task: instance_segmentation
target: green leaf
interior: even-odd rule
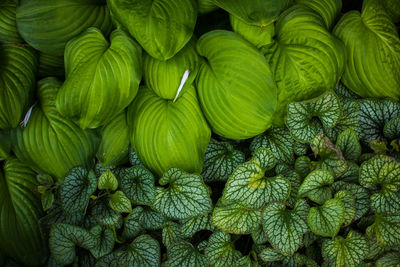
[[[263,212],[262,222],[264,230],[270,243],[276,250],[285,255],[291,255],[302,246],[303,235],[308,231],[307,221],[307,215],[309,207],[304,200],[299,200],[296,204],[293,210],[288,210],[284,204],[278,203],[272,203],[267,205]]]
[[[301,265],[305,265],[307,267],[319,267],[319,265],[312,259],[302,254],[298,253],[297,252],[294,256],[296,263],[297,263]]]
[[[275,165],[275,158],[272,152],[265,148],[260,148],[254,152],[253,159],[237,167],[227,182],[223,194],[223,200],[237,202],[246,207],[256,209],[260,208],[269,202],[286,200],[289,196],[290,190],[290,182],[281,175],[270,178],[265,176],[264,172],[272,169]]]
[[[400,246],[400,215],[396,214],[397,215],[385,215],[375,214],[375,220],[373,224],[367,228],[366,233],[369,238],[371,238],[375,235],[378,242],[380,246],[387,247],[396,247]]]
[[[328,199],[332,198],[332,191],[330,186],[334,181],[334,176],[330,171],[322,169],[317,169],[309,174],[304,180],[299,189],[298,194],[297,193],[298,198],[307,197],[311,200],[317,203],[322,205]]]
[[[337,192],[334,197],[335,199],[339,199],[343,202],[345,212],[344,213],[344,219],[343,226],[348,226],[354,220],[356,213],[355,198],[353,194],[349,191],[345,190],[340,190],[342,191]]]
[[[336,143],[337,148],[341,151],[345,159],[351,161],[358,162],[359,157],[361,156],[362,150],[361,146],[359,142],[358,137],[356,133],[353,129],[349,128],[350,129],[345,130],[338,135]]]
[[[133,2],[133,3],[120,0],[108,0],[107,3],[113,15],[113,19],[114,23],[122,24],[129,32],[151,56],[160,60],[167,60],[174,56],[177,52],[181,50],[190,39],[193,33],[196,22],[197,14],[197,4],[194,0],[172,1],[162,0]]]
[[[97,241],[95,246],[91,248],[90,249],[91,254],[97,259],[98,259],[108,254],[113,250],[115,241],[113,231],[109,228],[107,228],[103,230],[101,226],[97,225],[90,229],[90,232]]]
[[[299,174],[295,171],[291,169],[287,169],[285,170],[279,171],[279,174],[282,174],[289,181],[291,186],[290,189],[290,193],[289,197],[286,201],[286,204],[291,207],[294,207],[297,201],[297,194],[302,182],[302,179]]]
[[[98,183],[98,189],[102,190],[104,189],[108,189],[114,191],[118,188],[118,181],[115,176],[111,171],[112,170],[108,170],[102,174],[101,175],[99,178]]]
[[[320,15],[323,19],[325,23],[326,29],[331,30],[334,25],[336,21],[336,17],[338,17],[342,8],[342,1],[340,0],[324,0],[320,1],[308,0],[296,0],[296,3],[304,5],[310,8]]]
[[[263,262],[271,262],[282,261],[286,256],[271,248],[265,248],[260,252],[259,256]]]
[[[302,142],[310,142],[315,136],[321,132],[321,125],[325,130],[334,127],[338,122],[342,113],[338,97],[332,92],[329,91],[319,97],[301,102],[293,102],[288,105],[288,113],[286,119],[286,124],[290,131],[293,138]]]
[[[325,240],[322,245],[322,254],[326,263],[331,265],[340,267],[349,266],[353,267],[360,266],[367,255],[369,250],[368,243],[364,236],[354,231],[350,231],[346,238],[341,237],[337,237],[331,240]]]
[[[4,131],[0,130],[0,161],[3,160],[7,159],[11,157],[11,143],[10,134],[8,131]]]
[[[16,12],[18,31],[24,40],[37,50],[46,53],[60,55],[64,54],[64,47],[68,41],[90,27],[95,27],[99,28],[107,35],[111,31],[112,25],[110,15],[104,1],[85,0],[77,2],[73,0],[57,0],[50,2],[39,0],[21,0]],[[64,14],[61,20],[58,14]]]
[[[142,226],[144,229],[151,230],[155,231],[153,230],[161,229],[163,224],[166,220],[166,218],[161,214],[160,213],[149,208],[140,208],[142,209],[137,211],[139,212],[140,210],[139,222]]]
[[[108,206],[104,201],[102,201],[98,203],[92,208],[92,215],[98,223],[105,226],[112,227],[118,224],[118,223],[121,219],[121,215],[120,213],[115,211]]]
[[[168,218],[179,219],[185,219],[210,212],[212,208],[212,203],[207,189],[200,175],[186,173],[176,168],[170,168],[159,181],[160,185],[168,185],[168,188],[157,188],[157,194],[153,205],[155,209]]]
[[[254,138],[250,146],[250,150],[254,151],[260,147],[264,147],[268,149],[273,152],[275,156],[278,164],[279,163],[293,164],[294,160],[294,141],[291,136],[287,128],[281,127],[274,127],[269,129],[264,133]]]
[[[51,190],[47,190],[41,195],[41,199],[42,207],[44,211],[48,210],[53,204],[54,200],[54,195],[52,191]]]
[[[266,243],[268,240],[268,239],[261,224],[260,224],[257,229],[253,232],[251,234],[252,239],[254,243],[254,244],[259,245]]]
[[[184,236],[187,237],[191,237],[197,232],[203,230],[209,230],[214,231],[213,227],[214,228],[211,224],[211,213],[210,213],[206,215],[200,215],[189,219],[183,220],[181,222],[181,226],[182,224],[181,230]]]
[[[89,28],[81,35],[70,40],[67,44],[65,52],[65,60],[66,80],[59,90],[56,101],[57,110],[64,116],[72,119],[77,122],[82,129],[93,128],[108,124],[113,118],[122,112],[132,101],[137,93],[142,74],[142,54],[141,47],[122,30],[114,30],[110,36],[110,42],[107,41],[99,29],[95,28]]]
[[[40,78],[51,77],[62,77],[65,75],[64,62],[64,55],[53,55],[45,53],[40,53],[39,58],[39,64],[38,75]]]
[[[135,239],[132,243],[115,251],[115,257],[117,261],[119,266],[145,267],[152,267],[160,265],[160,247],[158,242],[154,239],[148,235],[141,235]]]
[[[130,201],[127,197],[122,191],[118,190],[110,196],[109,204],[111,208],[115,211],[124,213],[128,213],[132,212],[132,205]]]
[[[84,211],[88,204],[90,196],[95,192],[97,185],[97,179],[93,171],[88,172],[85,168],[80,167],[76,167],[69,172],[65,178],[64,183],[60,187],[59,191],[60,193],[61,205],[63,209],[66,213],[71,214],[76,213],[74,212]]]
[[[379,192],[371,195],[371,207],[378,213],[400,213],[400,192],[398,188],[400,184],[400,163],[390,157],[382,155],[378,155],[368,161],[364,162],[363,163],[360,168],[360,173],[359,180],[361,185],[367,188],[374,188],[379,185],[380,189]]]
[[[19,1],[13,0],[5,0],[0,3],[0,43],[7,44],[17,44],[24,43],[18,32],[16,24],[16,9]]]
[[[128,214],[129,215],[124,218],[124,226],[122,234],[123,239],[132,239],[136,237],[143,229],[143,228],[139,221],[141,213],[143,212],[143,208],[139,206],[134,209],[133,209],[132,213]]]
[[[383,133],[385,138],[389,140],[392,140],[400,137],[400,116],[398,116],[391,119],[391,120],[386,123],[383,129]]]
[[[154,177],[151,172],[144,168],[140,166],[134,166],[134,167],[122,169],[119,175],[120,181],[120,185],[121,189],[131,201],[135,204],[150,205],[154,202],[155,196],[155,192]]]
[[[76,246],[84,248],[88,250],[92,249],[97,245],[99,240],[94,237],[90,232],[85,229],[81,227],[67,224],[57,223],[52,225],[49,236],[49,246],[52,258],[58,263],[63,265],[67,265],[72,264],[75,258],[76,254],[75,248]]]
[[[345,209],[343,204],[340,199],[328,199],[322,206],[316,207],[311,208],[308,214],[308,224],[312,232],[318,235],[328,237],[334,237],[338,234],[341,225],[344,221],[344,215]]]
[[[136,165],[143,166],[144,166],[142,162],[140,160],[137,154],[136,153],[133,148],[130,148],[129,155],[129,161],[132,166],[138,166]]]
[[[176,223],[171,221],[168,221],[163,224],[162,231],[162,241],[165,247],[169,248],[176,243],[182,241],[183,239],[183,235],[181,231],[181,227],[180,225]]]
[[[305,178],[311,171],[311,159],[307,156],[300,156],[302,157],[298,157],[295,162],[295,168],[296,172],[301,176],[299,177]]]
[[[46,256],[47,252],[46,240],[42,235],[39,220],[43,215],[43,212],[40,201],[40,196],[36,190],[38,184],[35,178],[35,173],[26,165],[15,159],[11,159],[1,164],[0,171],[0,238],[0,250],[8,255],[8,257],[12,258],[24,265],[41,265],[42,259]]]
[[[261,210],[257,209],[250,209],[243,206],[239,204],[234,203],[226,202],[219,200],[214,209],[212,216],[212,224],[220,230],[224,232],[235,234],[248,234],[256,230],[259,225],[261,221]]]
[[[356,163],[348,161],[347,163],[348,169],[337,178],[341,180],[342,181],[352,183],[358,183],[359,177],[359,167]]]
[[[232,173],[236,168],[238,166],[244,162],[245,158],[243,152],[234,149],[232,145],[227,142],[219,142],[213,139],[211,139],[209,144],[205,153],[205,159],[203,169],[201,175],[205,182],[226,181]]]
[[[167,250],[168,261],[167,262],[168,266],[180,267],[183,266],[208,266],[209,264],[205,256],[198,251],[193,245],[187,242],[179,242],[169,247]]]
[[[197,52],[207,59],[201,66],[197,82],[198,93],[203,112],[213,131],[217,134],[226,138],[237,140],[250,138],[260,134],[270,127],[277,100],[277,88],[270,68],[262,53],[236,33],[222,30],[216,30],[204,34],[197,43]]]
[[[392,253],[388,253],[376,261],[376,267],[394,267],[400,265],[400,254],[397,252],[390,252]]]
[[[240,252],[235,249],[232,244],[230,235],[224,232],[216,231],[210,236],[207,247],[206,246],[205,253],[206,257],[212,266],[219,267],[229,266],[233,266],[238,259],[242,256]]]

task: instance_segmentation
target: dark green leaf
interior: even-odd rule
[[[341,190],[335,194],[334,198],[339,199],[341,200],[344,206],[345,211],[344,214],[344,219],[343,226],[347,226],[353,221],[356,214],[355,199],[354,195],[349,191],[345,190]]]
[[[46,190],[41,196],[41,200],[42,206],[44,211],[48,210],[52,205],[54,201],[54,195],[51,190]]]
[[[108,254],[113,250],[115,241],[114,239],[114,235],[113,231],[109,228],[104,229],[99,225],[97,225],[90,229],[90,232],[97,241],[95,246],[91,248],[90,249],[91,254],[97,259],[98,259]]]
[[[367,228],[366,233],[369,238],[371,238],[375,235],[378,243],[384,247],[396,247],[400,246],[400,215],[382,215],[376,214],[374,223],[371,226]]]
[[[165,247],[169,248],[169,247],[178,242],[183,240],[183,235],[181,231],[181,227],[180,225],[176,223],[171,221],[168,221],[163,224],[162,229],[162,241]]]
[[[119,175],[121,189],[131,201],[135,204],[150,205],[154,202],[155,196],[154,176],[148,170],[143,167],[139,166],[134,166],[134,167],[122,169]]]
[[[160,265],[160,250],[159,243],[154,239],[148,235],[141,235],[134,240],[130,245],[121,248],[115,251],[115,257],[117,261],[119,266],[145,267],[152,267]]]
[[[330,171],[322,169],[317,169],[309,174],[304,180],[299,189],[298,194],[298,198],[307,197],[311,200],[317,203],[322,205],[328,199],[332,198],[332,191],[330,187],[334,180],[333,174]]]
[[[168,259],[167,265],[173,267],[171,266],[178,267],[188,266],[199,267],[208,266],[209,264],[206,257],[202,254],[191,244],[187,242],[179,242],[169,247],[167,251]]]
[[[211,213],[210,213],[206,215],[201,215],[188,219],[180,221],[182,225],[181,230],[185,237],[191,237],[197,232],[203,230],[214,230],[214,228],[211,224]]]
[[[400,265],[400,253],[396,252],[390,252],[392,253],[388,253],[376,261],[376,267],[395,267]]]
[[[92,214],[95,219],[98,223],[102,225],[111,227],[117,224],[121,219],[121,215],[120,213],[115,211],[108,206],[105,202],[102,201],[98,203],[92,208]]]
[[[212,266],[218,267],[233,266],[237,260],[242,256],[240,252],[235,249],[232,244],[230,235],[224,232],[216,231],[211,235],[209,239],[208,244],[205,250],[205,254],[208,260]]]
[[[337,148],[341,151],[345,159],[351,161],[358,162],[358,160],[361,155],[362,150],[357,135],[355,131],[349,128],[350,129],[345,130],[339,134],[336,143]]]
[[[282,261],[286,256],[271,248],[265,248],[260,252],[259,256],[263,262],[271,262]]]

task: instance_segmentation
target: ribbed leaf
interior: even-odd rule
[[[36,168],[47,173],[61,181],[70,169],[77,166],[88,166],[95,153],[98,143],[98,139],[94,132],[86,131],[81,130],[78,126],[61,116],[57,111],[55,107],[55,99],[61,82],[53,78],[48,78],[41,80],[38,84],[38,96],[39,104],[33,110],[26,128],[16,130],[14,151],[17,157],[26,161]]]
[[[205,57],[207,61],[201,66],[197,83],[200,102],[204,113],[214,132],[224,137],[232,139],[246,139],[261,133],[271,126],[272,115],[275,109],[277,89],[269,67],[264,57],[258,50],[239,35],[228,31],[216,30],[205,34],[198,40],[197,47],[199,54]]]
[[[330,31],[336,21],[337,16],[339,15],[342,8],[342,0],[318,0],[320,1],[312,0],[296,0],[297,3],[304,5],[312,9],[320,15],[323,19],[325,23],[326,28]]]
[[[400,4],[398,1],[394,0],[383,0],[382,2],[385,8],[385,10],[394,22],[396,23],[400,21]]]
[[[16,24],[16,9],[18,2],[17,0],[3,0],[0,4],[0,43],[7,44],[15,44],[24,43],[18,32]]]
[[[330,171],[322,169],[317,169],[309,174],[304,180],[299,189],[298,194],[298,198],[306,197],[315,202],[322,205],[328,199],[332,198],[332,191],[330,187],[334,180],[334,177]]]
[[[400,246],[400,215],[396,214],[397,215],[381,215],[375,214],[375,220],[373,224],[367,228],[366,233],[369,238],[375,236],[380,246],[385,247],[396,247]]]
[[[208,266],[208,262],[205,256],[200,253],[197,249],[193,247],[193,245],[187,242],[179,242],[168,248],[168,266],[174,267],[191,266],[195,267]]]
[[[15,159],[11,159],[5,162],[3,169],[0,169],[0,241],[0,250],[6,253],[9,257],[14,259],[22,264],[29,266],[40,266],[47,254],[46,242],[41,233],[39,220],[43,213],[40,200],[40,195],[36,192],[38,184],[36,181],[35,173],[26,165]]]
[[[218,9],[218,5],[217,7],[213,2],[213,0],[197,0],[198,4],[198,12],[201,14],[203,14],[211,12],[214,10]]]
[[[57,55],[62,55],[64,52],[64,47],[68,41],[90,27],[95,27],[99,28],[107,35],[111,31],[112,25],[110,15],[104,0],[54,0],[50,2],[46,0],[21,0],[17,9],[17,24],[18,30],[24,40],[37,50],[46,53]]]
[[[155,196],[154,176],[146,169],[140,166],[135,166],[133,167],[124,169],[119,173],[120,183],[121,189],[131,201],[135,204],[150,205],[154,202]]]
[[[128,123],[131,129],[131,143],[140,159],[150,170],[154,172],[160,177],[169,169],[173,167],[177,167],[189,172],[193,172],[200,173],[203,165],[205,151],[210,138],[211,132],[202,114],[194,87],[189,88],[176,102],[165,100],[159,97],[150,89],[146,87],[142,87],[139,91],[138,95],[128,111]]]
[[[235,264],[238,259],[242,256],[240,252],[236,250],[231,242],[231,238],[229,234],[222,232],[216,231],[211,235],[209,239],[208,244],[205,250],[205,254],[208,260],[212,266],[218,267],[231,266]]]
[[[376,267],[388,267],[386,266],[394,267],[400,265],[400,254],[397,252],[390,252],[392,253],[388,253],[376,261]]]
[[[160,60],[167,60],[174,56],[177,52],[181,50],[190,39],[192,35],[196,23],[197,13],[197,4],[195,0],[153,0],[135,1],[113,0],[108,0],[107,3],[112,12],[114,21],[123,25],[129,32],[151,56]]]
[[[386,12],[377,0],[365,0],[363,4],[362,12],[355,11],[351,11],[345,14],[339,21],[334,30],[334,34],[340,38],[345,44],[347,52],[347,58],[345,71],[342,78],[342,82],[351,90],[364,97],[391,97],[398,100],[400,96],[399,90],[395,89],[400,86],[400,80],[399,76],[400,70],[400,41],[397,30],[395,26]],[[375,51],[372,56],[364,56],[371,51]]]
[[[128,246],[115,251],[115,257],[117,261],[119,266],[145,267],[152,267],[160,265],[160,250],[159,243],[154,239],[148,235],[142,235],[138,237]]]
[[[11,150],[11,140],[9,131],[4,131],[0,130],[0,161],[6,159],[8,159],[11,155],[10,156]]]
[[[341,225],[344,221],[344,215],[345,209],[343,204],[340,199],[328,199],[322,206],[316,207],[312,207],[308,214],[308,224],[312,232],[318,235],[328,237],[335,237],[339,231]]]
[[[48,77],[51,76],[62,77],[65,75],[64,62],[64,56],[54,55],[44,53],[40,53],[39,58],[39,65],[38,76],[42,78]]]
[[[142,52],[140,46],[124,32],[120,30],[113,31],[110,36],[110,43],[106,40],[101,31],[95,28],[89,28],[79,36],[70,40],[66,46],[65,53],[65,58],[66,80],[58,92],[56,104],[58,110],[63,116],[74,119],[79,124],[82,129],[89,128],[95,128],[108,123],[117,115],[121,113],[132,101],[136,95],[142,75]]]

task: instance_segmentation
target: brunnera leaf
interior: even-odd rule
[[[321,205],[328,199],[332,198],[332,191],[330,187],[334,180],[334,176],[330,171],[322,169],[318,169],[311,172],[303,181],[298,191],[298,198],[307,197],[311,200]]]
[[[109,204],[110,206],[114,211],[124,213],[128,213],[132,212],[132,206],[131,202],[128,198],[124,193],[124,192],[119,190],[111,195],[110,194]]]
[[[206,257],[212,266],[218,267],[231,266],[235,264],[238,259],[242,256],[240,252],[235,249],[231,241],[231,236],[227,233],[216,231],[209,238],[207,247],[205,249],[205,253]]]
[[[182,241],[174,244],[167,249],[167,257],[168,255],[167,265],[172,267],[191,266],[209,266],[207,258],[202,254],[190,243]]]
[[[135,167],[125,168],[121,170],[118,176],[120,180],[120,185],[121,189],[132,202],[133,204],[142,205],[150,205],[154,202],[155,196],[155,184],[154,177],[151,172],[144,168],[140,166],[133,166]]]
[[[98,180],[98,189],[101,190],[106,189],[114,191],[118,188],[118,181],[115,176],[111,171],[112,170],[107,170],[106,172],[102,173]]]

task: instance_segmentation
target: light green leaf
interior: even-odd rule
[[[263,262],[273,262],[282,261],[286,256],[271,248],[265,248],[260,252],[259,256]]]
[[[102,174],[101,175],[99,178],[98,183],[98,189],[102,190],[104,189],[108,189],[114,191],[118,188],[118,181],[115,176],[111,171],[112,170],[108,170]]]
[[[325,23],[326,29],[331,30],[334,25],[336,21],[337,16],[339,15],[342,8],[342,1],[340,0],[323,0],[319,1],[311,0],[296,0],[296,3],[304,5],[312,9],[322,17]]]
[[[46,240],[42,235],[39,220],[43,215],[43,212],[40,201],[40,196],[36,190],[38,184],[35,178],[35,173],[26,165],[15,159],[11,159],[1,164],[0,173],[0,226],[0,251],[7,254],[11,258],[25,265],[40,265],[43,259],[47,254]]]
[[[261,221],[261,210],[257,209],[250,209],[243,206],[239,204],[232,203],[219,200],[216,205],[213,212],[212,217],[212,224],[217,227],[221,231],[233,234],[248,234],[256,230],[259,225]]]
[[[148,0],[137,2],[129,2],[122,0],[108,0],[107,3],[113,15],[113,19],[114,23],[122,24],[129,32],[151,56],[160,60],[168,60],[184,47],[191,37],[196,23],[197,13],[197,3],[193,0],[182,0],[178,1],[162,0],[158,0],[152,1]]]
[[[371,195],[371,207],[378,213],[400,213],[400,192],[398,188],[400,184],[400,164],[392,158],[383,155],[379,155],[363,163],[360,168],[360,173],[359,180],[361,185],[367,188],[374,188],[379,185],[380,189],[379,192]]]
[[[64,47],[68,41],[90,27],[95,27],[99,28],[107,35],[112,30],[112,25],[110,15],[104,1],[100,0],[84,0],[78,2],[74,0],[56,0],[49,2],[45,0],[21,0],[17,9],[17,24],[18,30],[23,39],[36,49],[42,52],[51,54],[60,55],[64,54]],[[64,14],[61,20],[58,14]]]
[[[179,242],[183,240],[183,235],[181,231],[181,227],[180,225],[176,223],[171,221],[168,221],[163,224],[162,229],[162,241],[165,247],[169,248],[176,243]]]
[[[115,257],[117,261],[120,266],[145,267],[152,267],[160,265],[160,247],[158,242],[154,239],[148,235],[141,235],[134,240],[130,245],[121,248],[115,251]]]
[[[90,196],[95,192],[97,185],[97,179],[93,171],[88,172],[85,168],[80,167],[76,167],[71,170],[66,176],[64,182],[60,187],[59,191],[60,193],[61,205],[63,209],[66,213],[71,214],[81,211],[84,211],[88,204]]]
[[[400,246],[400,215],[396,214],[397,215],[383,215],[375,214],[375,220],[373,224],[367,228],[366,232],[367,236],[371,239],[375,235],[378,242],[380,246],[385,247],[396,247]]]
[[[398,116],[391,119],[391,120],[386,123],[383,129],[383,133],[386,139],[391,140],[398,138],[400,138],[400,116]]]
[[[107,228],[103,230],[101,226],[97,225],[90,229],[90,232],[97,241],[95,246],[91,248],[90,249],[91,254],[97,259],[98,259],[108,254],[113,250],[115,241],[114,239],[114,235],[113,231],[109,228]]]
[[[284,204],[278,203],[272,203],[267,205],[263,212],[262,222],[264,230],[265,231],[269,241],[276,250],[285,255],[291,255],[302,246],[303,235],[308,231],[307,222],[307,215],[309,207],[304,200],[299,200],[296,204],[293,210],[288,210]]]
[[[146,169],[140,166],[134,166],[134,167],[122,169],[119,175],[120,181],[120,185],[121,189],[126,195],[134,204],[151,205],[154,201],[155,197],[155,193],[154,176]]]
[[[367,256],[369,249],[367,240],[364,236],[354,231],[350,231],[346,238],[341,237],[337,237],[331,240],[325,240],[322,245],[322,254],[327,265],[331,266],[329,265],[340,267],[356,267],[362,265],[363,259]]]
[[[281,175],[270,178],[265,176],[265,171],[272,169],[275,164],[275,158],[271,151],[270,151],[265,148],[260,148],[255,151],[253,159],[239,166],[236,169],[226,183],[222,199],[225,201],[230,201],[237,202],[246,207],[256,209],[263,207],[267,203],[275,201],[284,201],[289,197],[290,191],[290,182]]]
[[[205,253],[206,257],[212,266],[219,267],[230,266],[234,266],[235,262],[242,256],[240,252],[235,249],[232,244],[230,235],[224,232],[216,231],[210,236],[207,247],[206,246]]]
[[[309,174],[304,180],[299,189],[297,196],[300,198],[307,197],[311,200],[317,203],[322,205],[328,199],[332,198],[332,191],[330,186],[334,181],[333,175],[330,171],[322,169],[317,169]]]
[[[328,199],[322,206],[318,207],[312,207],[308,214],[308,224],[312,232],[318,235],[328,237],[335,237],[339,231],[341,225],[344,221],[344,215],[345,209],[343,204],[340,199]]]
[[[133,209],[132,213],[128,214],[129,215],[124,218],[124,226],[122,234],[123,239],[132,239],[138,235],[143,229],[142,225],[140,223],[140,216],[143,211],[142,207],[139,206],[134,209]]]
[[[392,253],[388,253],[376,261],[376,267],[395,267],[400,265],[400,254],[397,252],[390,252]]]
[[[210,212],[212,208],[212,203],[207,189],[200,175],[186,173],[176,168],[170,168],[159,181],[160,185],[168,185],[168,188],[158,188],[154,204],[153,205],[155,209],[165,216],[174,219],[185,219]]]
[[[167,250],[167,254],[168,258],[167,265],[172,267],[176,267],[189,266],[197,267],[210,266],[205,256],[198,251],[193,245],[187,242],[180,242],[170,246]]]
[[[244,154],[240,151],[236,150],[235,151],[233,146],[227,142],[219,142],[213,139],[211,139],[209,144],[205,153],[205,159],[203,169],[201,175],[205,182],[226,181],[232,173],[236,168],[238,166],[244,162],[245,158]]]
[[[309,142],[318,134],[322,131],[322,128],[327,129],[334,127],[338,122],[341,116],[341,109],[338,97],[332,92],[328,91],[328,92],[319,97],[309,100],[301,102],[293,102],[288,105],[288,114],[286,120],[286,124],[290,131],[293,138],[302,142]]]
[[[273,114],[277,100],[277,88],[269,66],[263,55],[252,45],[237,34],[229,31],[216,30],[204,34],[197,43],[197,52],[207,60],[201,66],[197,82],[198,93],[203,112],[214,133],[229,139],[246,139],[260,134],[270,127]]]
[[[98,203],[92,208],[92,215],[99,224],[109,227],[112,227],[118,224],[121,219],[122,218],[120,213],[115,211],[108,206],[104,201],[102,201]]]
[[[70,40],[67,44],[65,52],[65,60],[66,80],[59,90],[56,101],[57,109],[63,116],[70,118],[76,121],[82,129],[93,128],[108,124],[113,118],[122,112],[133,100],[138,90],[142,74],[142,54],[141,47],[122,30],[114,30],[110,36],[110,43],[106,40],[101,31],[95,28],[89,28],[81,35]]]
[[[122,191],[118,190],[110,196],[109,204],[111,208],[115,211],[124,213],[128,213],[132,212],[132,205],[130,201],[127,197]]]
[[[219,7],[213,4],[213,0],[197,0],[198,4],[198,10],[199,14],[203,14],[211,12],[217,9]]]
[[[343,227],[347,226],[354,220],[356,213],[355,198],[353,194],[349,191],[345,190],[341,190],[336,193],[334,197],[335,199],[339,199],[343,202],[345,212],[344,213],[344,218]]]
[[[42,207],[44,211],[48,210],[53,204],[54,200],[54,195],[52,191],[51,190],[47,190],[41,195],[41,199]]]
[[[181,230],[185,237],[191,237],[197,232],[203,230],[209,230],[214,231],[213,227],[214,228],[211,224],[211,213],[210,213],[206,215],[200,215],[189,219],[183,220],[181,222],[181,226],[182,224]]]
[[[7,44],[19,44],[24,42],[20,36],[17,29],[16,22],[16,9],[18,4],[18,0],[5,0],[0,3],[0,43]]]
[[[345,159],[351,161],[358,162],[359,157],[361,156],[362,150],[361,146],[358,139],[356,132],[350,128],[346,130],[345,130],[338,135],[336,143],[337,148],[341,151]]]

